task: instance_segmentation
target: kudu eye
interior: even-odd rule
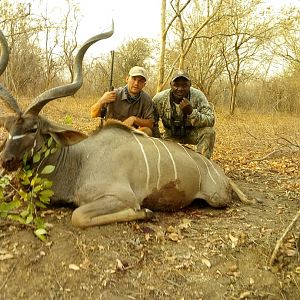
[[[32,126],[34,127],[28,129],[26,132],[28,134],[32,133],[36,133],[37,131],[37,127],[38,129],[37,125]]]

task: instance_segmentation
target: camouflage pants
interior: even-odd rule
[[[202,127],[204,128],[200,128],[186,129],[186,135],[183,137],[175,137],[171,135],[171,131],[167,129],[166,128],[162,138],[166,139],[170,139],[178,142],[184,144],[189,144],[196,145],[196,151],[201,154],[210,159],[213,153],[213,151],[215,140],[215,132],[214,128],[210,127]]]

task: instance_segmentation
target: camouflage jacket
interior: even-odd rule
[[[215,118],[213,110],[209,104],[207,99],[205,95],[199,90],[192,87],[191,86],[189,99],[193,109],[192,113],[184,119],[182,113],[180,113],[175,117],[185,123],[186,128],[199,127],[213,127],[215,120]],[[171,89],[167,89],[155,95],[153,99],[154,109],[154,122],[153,135],[156,137],[160,137],[159,124],[159,120],[161,120],[163,124],[165,129],[170,129],[172,125],[172,121],[174,118],[174,113],[172,116],[172,110],[170,100]]]

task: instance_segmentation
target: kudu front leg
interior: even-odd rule
[[[105,197],[105,201],[102,199],[93,202],[79,207],[74,210],[72,216],[72,224],[77,227],[81,228],[85,228],[93,226],[97,226],[102,225],[119,222],[123,222],[136,220],[147,219],[151,218],[153,214],[151,210],[147,209],[133,208],[128,208],[119,200],[109,197]],[[109,203],[109,209],[102,204]]]

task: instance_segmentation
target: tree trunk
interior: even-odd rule
[[[234,83],[231,88],[230,106],[230,114],[233,115],[234,113],[236,101],[237,87],[237,83]]]
[[[157,84],[157,92],[159,92],[162,90],[164,81],[164,63],[165,59],[166,43],[166,38],[167,34],[166,27],[166,0],[162,0],[161,7],[161,45],[159,61],[158,79]]]

